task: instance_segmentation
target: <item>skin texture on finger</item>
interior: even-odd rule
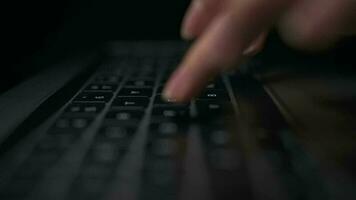
[[[355,6],[356,2],[353,0],[298,0],[285,14],[281,19],[278,25],[278,27],[280,34],[286,43],[295,48],[304,50],[317,51],[329,48],[334,45],[337,41],[343,37],[349,28],[347,24],[350,20],[350,16],[355,16],[356,14]]]
[[[181,30],[181,34],[183,38],[187,40],[191,40],[197,37],[203,33],[206,28],[210,23],[215,16],[220,12],[221,12],[223,5],[228,1],[226,0],[193,0],[183,20],[183,22]]]
[[[218,74],[239,62],[243,56],[242,53],[255,38],[265,30],[269,29],[274,23],[280,14],[290,2],[286,0],[236,0],[230,2],[229,9],[215,17],[213,21],[204,33],[188,53],[181,65],[171,78],[166,86],[163,94],[166,99],[173,99],[178,102],[188,101],[195,96],[204,88],[205,84]]]
[[[181,33],[182,37],[186,40],[191,40],[196,38],[200,36],[211,22],[215,16],[217,16],[220,12],[224,12],[224,5],[226,6],[230,0],[193,0],[191,5],[186,14],[182,24]],[[263,48],[265,40],[267,36],[267,32],[264,32],[256,38],[247,48],[244,52],[244,55],[250,57],[257,54]]]

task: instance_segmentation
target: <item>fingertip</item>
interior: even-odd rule
[[[174,102],[180,103],[188,101],[193,97],[191,94],[191,87],[189,79],[190,79],[190,75],[186,73],[184,68],[182,67],[178,67],[178,68],[172,75],[166,85],[163,91],[162,96],[164,100],[170,102],[168,101],[174,100]]]
[[[185,40],[189,41],[193,40],[195,36],[194,35],[188,28],[184,27],[182,27],[181,32],[181,37]]]
[[[176,93],[172,90],[168,88],[164,90],[162,94],[162,99],[167,102],[174,103],[185,103],[189,101],[193,97],[186,96],[188,97],[185,97],[181,95],[178,94],[180,93]]]

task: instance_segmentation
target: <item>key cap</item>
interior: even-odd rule
[[[125,86],[140,87],[153,87],[154,85],[154,81],[152,80],[144,80],[141,79],[137,80],[130,80],[126,82]]]
[[[198,97],[198,99],[211,100],[219,100],[225,101],[229,100],[229,97],[226,91],[224,90],[213,89],[209,89],[205,91]]]
[[[177,107],[172,106],[168,107],[154,107],[152,112],[152,116],[155,117],[173,118],[189,118],[189,110],[185,107]]]
[[[205,142],[210,146],[210,148],[224,147],[231,143],[230,138],[231,140],[231,134],[223,127],[220,128],[216,127],[209,127],[209,126],[202,129],[202,137]]]
[[[96,83],[119,83],[121,81],[121,77],[117,75],[107,74],[102,74],[95,77],[93,82]]]
[[[72,119],[72,127],[77,129],[81,129],[85,128],[89,126],[89,121],[87,119],[83,118],[74,118],[76,119]]]
[[[54,127],[60,129],[72,128],[77,129],[82,129],[87,127],[88,125],[89,127],[90,120],[86,118],[60,118],[55,122]]]
[[[48,152],[43,151],[39,152],[40,151],[34,151],[27,159],[17,170],[14,174],[14,177],[18,178],[35,179],[41,178],[41,177],[45,171],[49,168],[54,165],[59,158],[60,154],[57,152],[50,151]]]
[[[76,101],[80,101],[99,102],[106,102],[110,101],[113,95],[111,92],[82,92],[73,100]]]
[[[222,115],[223,114],[231,114],[233,111],[233,109],[230,102],[226,101],[222,102],[223,101],[209,100],[197,100],[196,103],[196,105],[199,117],[207,118],[210,117],[217,117]]]
[[[66,113],[82,113],[95,114],[101,112],[105,105],[104,103],[73,103],[67,106]]]
[[[213,131],[212,131],[210,135],[210,139],[211,143],[217,146],[224,146],[228,144],[230,138],[228,137],[230,136],[227,132],[226,130],[215,130]]]
[[[99,132],[98,136],[104,139],[108,139],[113,141],[116,140],[120,140],[127,139],[132,136],[135,132],[137,128],[137,126],[119,125],[121,126],[115,125],[107,125],[103,127],[102,127]]]
[[[119,158],[120,154],[120,152],[117,145],[113,142],[108,141],[104,142],[98,142],[94,143],[88,155],[89,160],[95,163],[106,163],[108,164],[113,163]]]
[[[105,91],[117,91],[115,90],[119,87],[118,86],[117,84],[91,84],[84,89],[87,91],[98,91],[96,90]]]
[[[52,152],[50,151],[57,152],[62,152],[70,148],[73,143],[79,138],[74,136],[76,135],[68,135],[62,134],[60,135],[47,135],[36,145],[34,150],[36,151],[45,152]]]
[[[152,154],[156,156],[169,157],[174,156],[177,152],[178,148],[178,144],[177,143],[174,139],[166,138],[160,138],[153,141],[151,149]]]
[[[152,89],[144,88],[124,88],[120,91],[119,92],[118,96],[139,96],[150,97],[152,94]]]
[[[187,107],[188,109],[189,105],[190,104],[184,103],[177,103],[173,100],[169,100],[167,101],[163,99],[161,95],[156,95],[154,103],[154,106],[158,107],[159,106],[166,106],[183,107]]]
[[[57,120],[52,127],[48,130],[48,134],[54,134],[52,135],[61,134],[70,134],[79,135],[91,124],[92,120],[91,118],[77,117],[76,118],[62,117]]]
[[[172,121],[164,121],[164,120],[160,122],[155,122],[150,124],[149,132],[154,136],[163,137],[168,137],[177,136],[177,134],[185,134],[187,130],[187,126],[183,123],[179,123]]]
[[[145,97],[117,97],[114,101],[112,105],[115,107],[134,107],[143,108],[147,107],[147,106],[149,102],[149,98]]]
[[[135,120],[133,121],[141,120],[144,114],[144,111],[142,110],[127,110],[121,109],[116,111],[114,110],[111,111],[107,114],[106,119],[111,119],[120,121],[124,121]]]

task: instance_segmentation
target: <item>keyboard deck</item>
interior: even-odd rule
[[[28,144],[28,151],[21,152],[16,165],[0,183],[0,199],[96,199],[165,199],[234,199],[238,197],[244,199],[252,199],[248,177],[236,137],[234,133],[239,109],[230,81],[233,75],[222,75],[210,83],[198,97],[186,104],[178,104],[162,100],[161,94],[164,84],[179,62],[184,50],[178,50],[171,54],[158,53],[151,55],[137,53],[129,56],[116,56],[108,57],[74,97],[61,108],[48,122],[49,126],[40,127],[34,143]]]

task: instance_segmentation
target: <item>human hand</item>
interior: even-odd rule
[[[264,41],[268,32],[271,28],[276,27],[283,40],[289,45],[295,48],[309,50],[318,50],[328,48],[344,37],[356,34],[356,0],[351,0],[194,0],[185,17],[182,27],[182,36],[186,39],[198,39],[188,53],[180,66],[173,74],[166,86],[163,94],[165,98],[181,102],[188,101],[199,93],[211,79],[223,71],[235,66],[247,56],[251,56],[263,48]]]

